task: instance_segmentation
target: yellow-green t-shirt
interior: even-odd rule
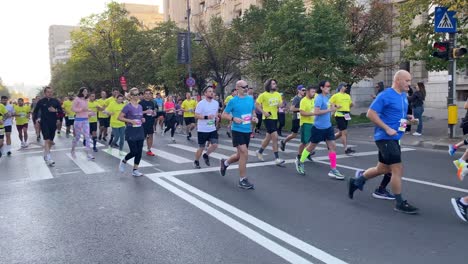
[[[124,103],[118,104],[117,102],[113,102],[104,110],[107,112],[111,113],[110,124],[111,128],[117,128],[124,127],[125,125],[125,123],[121,121],[118,120],[118,118],[121,112],[125,105]]]
[[[271,113],[270,117],[266,118],[264,114],[262,119],[270,119],[277,120],[278,118],[278,107],[282,102],[282,98],[280,94],[281,93],[275,92],[272,93],[268,92],[263,92],[263,93],[259,95],[256,102],[262,105],[263,112],[267,112]]]
[[[20,105],[14,105],[14,110],[16,114],[15,121],[16,119],[16,125],[23,125],[28,123],[29,121],[29,114],[31,111],[30,106],[28,105],[18,106]]]
[[[116,102],[116,99],[114,97],[110,97],[108,98],[104,101],[105,103],[105,107],[108,107],[111,103]]]
[[[97,105],[102,108],[106,108],[107,104],[106,106],[106,101],[107,99],[105,100],[101,98],[101,99],[96,100]],[[98,111],[98,118],[107,118],[110,117],[101,111]]]
[[[314,110],[314,98],[310,99],[306,97],[305,97],[300,101],[300,105],[299,109],[306,112],[313,112]],[[301,126],[304,124],[313,124],[314,122],[314,116],[307,116],[301,115],[300,118],[300,124]]]
[[[94,113],[94,115],[91,115],[89,118],[89,123],[96,123],[97,121],[97,112],[98,112],[97,108],[98,104],[96,100],[92,102],[90,101],[88,101],[88,109],[89,111]]]
[[[352,102],[350,95],[346,93],[340,93],[340,92],[335,94],[330,98],[329,103],[330,103],[341,106],[335,113],[335,116],[338,117],[342,117],[344,116],[343,112],[350,112],[350,109]]]
[[[197,101],[193,99],[189,99],[191,100],[184,100],[181,105],[181,108],[184,110],[183,115],[184,118],[189,117],[195,117],[195,110],[197,105]]]
[[[2,104],[0,104],[0,120],[4,121],[2,120],[6,119],[4,117],[4,115],[8,113],[8,111],[4,105]],[[0,135],[3,135],[5,133],[4,128],[4,124],[2,124],[4,123],[0,124]]]
[[[229,102],[233,97],[234,96],[230,95],[226,97],[224,103],[224,104],[226,107]]]
[[[62,105],[62,107],[65,112],[65,116],[69,117],[73,117],[75,116],[75,112],[72,111],[72,101],[68,100],[65,100]]]

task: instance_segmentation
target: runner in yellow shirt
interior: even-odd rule
[[[306,146],[310,141],[312,131],[312,127],[314,122],[314,99],[317,88],[316,86],[308,86],[305,96],[301,99],[299,109],[300,114],[299,118],[300,122],[301,142],[299,146],[298,154],[295,161],[296,169],[298,173],[303,175],[306,173],[300,163],[301,154]],[[308,159],[312,161],[311,157],[309,157],[315,153],[311,153],[308,158]]]
[[[94,92],[90,92],[88,100],[89,120],[90,131],[93,143],[93,151],[96,152],[98,151],[96,146],[97,142],[97,132],[98,112],[98,108],[99,104],[97,103],[95,94]],[[83,145],[86,145],[86,142],[84,140]]]
[[[24,103],[24,99],[19,97],[18,101],[18,105],[14,105],[15,118],[16,124],[17,129],[22,148],[26,148],[28,145],[27,140],[28,142],[28,124],[31,111],[31,109],[29,105],[25,105]]]
[[[277,81],[273,79],[269,79],[264,83],[265,91],[257,97],[256,105],[257,109],[262,112],[263,118],[267,132],[260,149],[256,153],[259,160],[264,161],[263,156],[263,152],[270,142],[272,140],[272,147],[275,157],[275,165],[281,166],[286,162],[279,158],[278,149],[278,135],[277,131],[278,119],[278,106],[282,104],[282,99],[281,95],[277,91]]]
[[[329,100],[330,104],[336,105],[337,109],[335,113],[335,118],[337,126],[340,132],[335,133],[335,140],[338,140],[341,136],[341,140],[345,150],[345,154],[350,154],[355,153],[355,150],[347,147],[347,131],[348,121],[351,120],[350,109],[353,105],[350,95],[347,92],[346,94],[347,86],[345,83],[340,83],[335,94]]]
[[[116,102],[117,101],[117,97],[121,94],[118,88],[113,88],[112,92],[112,96],[106,99],[105,102],[105,106],[106,108],[111,104]],[[109,142],[109,144],[110,146],[113,141],[114,137],[114,133],[111,133],[111,136]],[[124,99],[125,101],[125,96]]]
[[[231,94],[225,98],[224,103],[224,107],[226,107],[230,100],[236,96],[237,95],[237,91],[235,88],[231,90]],[[229,125],[228,125],[226,134],[227,134],[230,139],[231,137],[231,127],[232,121],[229,121]]]
[[[110,117],[103,112],[106,107],[107,93],[106,91],[101,91],[101,98],[97,100],[96,99],[98,110],[99,130],[99,135],[98,140],[103,140],[107,142],[107,139],[108,129],[110,125]]]
[[[72,111],[72,102],[74,98],[71,94],[64,102],[63,101],[62,107],[65,113],[66,129],[66,137],[69,138],[71,127],[73,127],[74,123],[75,116],[75,112]],[[73,135],[75,134],[73,130]]]
[[[192,136],[191,132],[195,127],[195,110],[197,105],[197,101],[191,97],[191,96],[190,92],[186,93],[186,99],[182,102],[181,107],[183,110],[183,115],[187,133],[187,141],[188,139],[189,141]]]
[[[110,121],[110,125],[112,129],[112,133],[111,137],[113,140],[109,145],[108,152],[112,151],[111,147],[117,144],[117,141],[119,141],[119,155],[123,157],[126,153],[123,152],[125,127],[125,123],[119,120],[118,118],[121,112],[125,105],[124,100],[124,96],[120,94],[117,97],[117,101],[112,103],[105,109],[105,113],[111,116]]]

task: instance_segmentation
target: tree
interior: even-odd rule
[[[217,17],[214,17],[210,19],[208,26],[201,23],[198,25],[197,30],[201,38],[201,43],[199,44],[202,48],[197,48],[197,57],[194,61],[199,63],[200,66],[205,64],[209,71],[205,77],[217,81],[222,100],[224,98],[224,93],[225,87],[232,83],[234,80],[238,80],[240,76],[240,62],[241,64],[240,48],[242,41],[241,36],[235,31],[225,26],[221,18]],[[203,71],[201,66],[199,71]]]
[[[433,43],[442,40],[449,39],[445,33],[434,33],[434,6],[444,6],[451,10],[457,11],[458,28],[464,34],[458,34],[457,42],[459,46],[464,46],[468,45],[468,35],[465,31],[468,27],[468,2],[461,0],[411,0],[398,5],[399,10],[398,21],[398,35],[402,40],[406,40],[408,43],[404,48],[402,56],[407,60],[423,61],[427,70],[434,71],[446,70],[448,62],[431,56],[434,51],[432,47]],[[468,60],[466,56],[458,60],[457,65],[458,68],[466,68],[468,64]],[[421,20],[418,25],[415,20]]]
[[[3,83],[3,81],[0,77],[0,96],[8,96],[9,98],[10,94],[9,90]]]

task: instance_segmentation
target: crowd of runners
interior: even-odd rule
[[[149,89],[142,91],[134,87],[124,94],[115,88],[110,96],[103,90],[97,99],[97,95],[83,86],[75,94],[61,100],[54,98],[52,87],[44,87],[43,98],[35,98],[30,105],[19,98],[15,104],[8,104],[8,97],[2,97],[0,109],[0,154],[11,156],[11,133],[14,118],[22,148],[28,148],[28,126],[30,117],[35,128],[37,140],[43,139],[44,161],[49,166],[56,165],[50,153],[56,135],[61,136],[63,121],[65,125],[65,137],[72,137],[69,154],[76,159],[76,148],[79,143],[84,145],[87,159],[91,162],[96,162],[97,142],[101,141],[107,145],[106,151],[117,149],[121,158],[117,168],[123,173],[126,169],[128,160],[133,159],[132,175],[136,177],[144,176],[139,167],[146,141],[146,155],[152,157],[156,155],[153,145],[155,132],[164,135],[170,131],[171,142],[176,142],[174,135],[177,130],[182,131],[185,124],[186,140],[191,141],[196,128],[198,147],[194,154],[193,167],[201,169],[200,157],[207,166],[211,166],[210,155],[218,148],[218,132],[224,119],[227,127],[226,132],[237,152],[219,163],[220,175],[225,176],[230,165],[238,163],[239,187],[246,189],[255,189],[247,175],[248,148],[251,138],[255,137],[263,123],[266,133],[260,148],[255,151],[258,161],[265,161],[263,152],[270,144],[274,155],[272,163],[278,166],[285,166],[285,161],[280,158],[280,153],[292,139],[299,137],[301,143],[298,148],[295,167],[298,174],[306,175],[305,160],[313,160],[317,145],[324,141],[327,147],[330,166],[329,177],[338,180],[347,180],[347,194],[350,199],[354,198],[356,190],[362,190],[368,180],[383,174],[382,181],[371,195],[376,198],[395,201],[394,210],[414,215],[419,210],[405,200],[402,193],[403,166],[401,156],[400,139],[405,133],[407,125],[417,124],[418,120],[407,114],[408,106],[407,93],[412,77],[407,71],[401,70],[395,74],[392,86],[379,93],[370,106],[366,116],[375,124],[374,140],[378,149],[378,164],[364,171],[357,171],[354,177],[346,177],[337,168],[337,150],[335,141],[340,139],[344,147],[344,154],[352,155],[356,151],[348,146],[347,124],[352,118],[350,112],[353,103],[346,84],[342,83],[332,92],[330,81],[322,81],[317,85],[297,85],[297,93],[288,108],[283,96],[278,91],[278,82],[271,78],[264,83],[264,92],[257,95],[245,80],[239,80],[222,103],[211,86],[204,87],[198,101],[188,92],[184,99],[169,95],[165,98]],[[467,221],[468,197],[452,199],[452,204],[457,214],[462,220]],[[468,151],[460,159],[454,161],[460,181],[468,172],[467,163]],[[283,114],[288,111],[292,113],[291,132],[287,137],[282,137],[281,131],[285,121]],[[452,156],[459,146],[468,144],[466,140],[448,148]],[[126,140],[129,152],[123,151]],[[331,124],[334,118],[337,129]],[[386,188],[390,183],[391,191]]]

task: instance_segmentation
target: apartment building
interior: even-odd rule
[[[129,16],[137,18],[144,27],[150,29],[156,27],[160,23],[164,21],[164,14],[160,13],[160,9],[158,5],[132,4],[134,3],[123,3],[122,6],[129,12]]]
[[[70,58],[71,38],[71,32],[79,27],[74,26],[62,25],[51,25],[49,28],[49,60],[51,69],[55,64],[60,63],[64,63]]]

